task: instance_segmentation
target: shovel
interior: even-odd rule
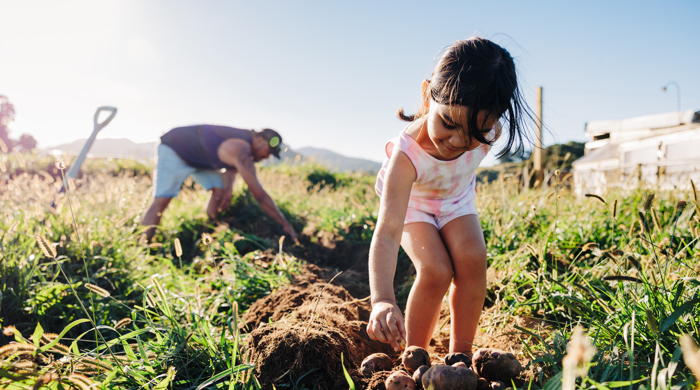
[[[94,130],[85,144],[76,160],[72,165],[65,178],[76,178],[80,168],[89,150],[94,142],[99,131],[100,131],[115,117],[117,110],[115,107],[105,106],[101,106],[96,111],[94,117]],[[112,113],[102,122],[99,124],[98,119],[101,111],[108,111]],[[62,193],[67,183],[67,179],[63,184]]]
[[[94,117],[94,128],[91,135],[83,147],[78,157],[71,167],[69,171],[64,178],[61,188],[58,192],[59,194],[65,192],[68,185],[68,178],[74,178],[76,177],[83,162],[96,137],[97,133],[101,130],[113,119],[116,114],[117,109],[115,107],[105,106],[100,106],[96,111]],[[102,122],[98,124],[98,118],[101,111],[108,111],[112,113]],[[51,204],[52,209],[56,207],[56,200],[55,197]]]

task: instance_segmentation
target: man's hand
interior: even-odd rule
[[[283,229],[286,234],[289,235],[292,240],[296,243],[298,239],[297,233],[294,230],[289,223],[288,223],[284,225]]]
[[[390,343],[397,353],[405,343],[406,333],[403,316],[395,302],[387,301],[378,301],[373,304],[373,308],[370,317],[367,328],[367,332],[370,338],[385,343]]]
[[[217,212],[220,213],[226,211],[230,206],[232,198],[232,189],[224,189],[222,193],[218,202],[217,208]]]
[[[263,188],[256,175],[256,171],[251,146],[245,141],[238,139],[228,139],[221,144],[218,150],[218,156],[220,160],[229,166],[234,167],[236,172],[238,173],[247,185],[249,190],[260,206],[263,212],[270,216],[273,220],[282,226],[286,234],[296,241],[297,235],[275,203]]]

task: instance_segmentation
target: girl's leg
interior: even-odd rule
[[[406,317],[407,345],[427,348],[430,341],[439,316],[442,300],[450,285],[453,275],[452,263],[445,246],[436,227],[428,223],[419,222],[405,225],[402,236],[401,245],[412,261],[416,269],[417,276],[410,292],[406,308]]]
[[[486,293],[486,271],[487,267],[486,248],[482,230],[477,215],[466,215],[455,219],[446,224],[440,232],[450,254],[454,271],[454,277],[450,291],[449,299],[451,314],[451,327],[450,352],[457,352],[470,353],[478,325],[480,315],[482,311]]]

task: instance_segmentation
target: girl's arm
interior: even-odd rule
[[[372,240],[369,256],[369,273],[371,293],[372,311],[368,325],[367,331],[370,338],[387,343],[391,343],[395,350],[400,350],[399,342],[405,339],[405,330],[403,317],[396,303],[393,285],[399,247],[412,184],[416,179],[416,171],[409,158],[395,147],[389,162],[385,176],[377,224]]]

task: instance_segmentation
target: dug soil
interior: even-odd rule
[[[389,345],[368,339],[366,328],[370,313],[367,267],[368,244],[353,244],[325,239],[290,249],[299,258],[307,262],[292,284],[254,302],[242,318],[241,329],[248,334],[256,376],[264,389],[280,388],[281,384],[295,383],[297,388],[348,389],[345,370],[358,389],[384,389],[384,381],[389,372],[377,373],[373,378],[365,378],[359,372],[360,363],[368,355],[379,352],[388,354],[399,367],[400,357]],[[523,343],[514,325],[533,326],[520,317],[503,320],[506,325],[495,329],[483,329],[478,332],[474,343],[480,347],[490,347],[512,352],[520,359],[524,368],[528,365],[521,354]],[[434,363],[443,363],[442,357],[449,352],[449,309],[444,302],[439,321],[428,350]],[[397,271],[397,287],[416,272],[411,268],[405,272]],[[482,317],[482,323],[491,320],[487,309]],[[344,271],[329,284],[329,280],[340,271]],[[267,252],[268,257],[274,257],[275,253]]]

